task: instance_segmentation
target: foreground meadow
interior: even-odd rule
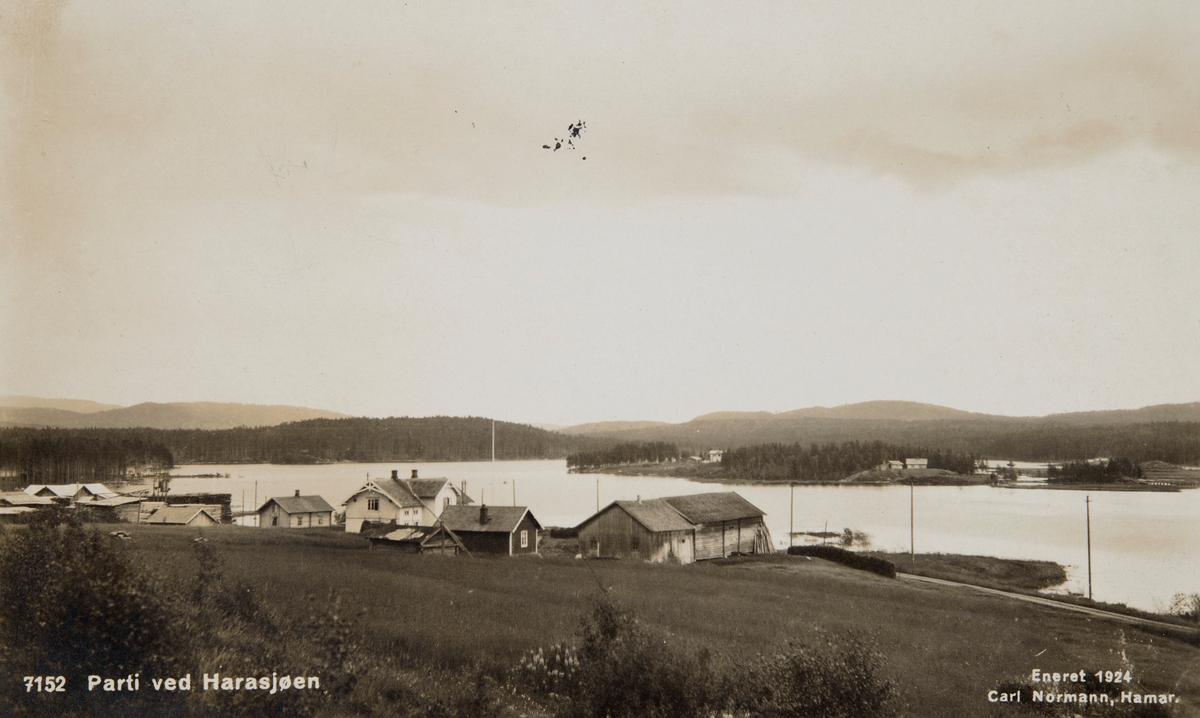
[[[322,687],[339,687],[341,699],[295,706],[316,715],[378,714],[448,716],[573,714],[537,695],[527,695],[518,677],[539,649],[580,645],[582,624],[601,604],[615,606],[663,646],[654,660],[679,663],[663,676],[736,675],[739,667],[765,666],[792,646],[868,645],[893,696],[887,709],[906,716],[1071,715],[1055,706],[1030,704],[1030,671],[1061,672],[1102,670],[1129,672],[1136,692],[1176,694],[1182,701],[1169,707],[1107,706],[1095,715],[1200,715],[1200,650],[1181,637],[954,587],[913,584],[802,557],[785,556],[733,559],[680,567],[617,561],[583,561],[560,555],[517,559],[417,556],[384,550],[370,551],[361,537],[328,530],[275,530],[222,526],[199,529],[122,525],[131,540],[107,539],[108,525],[94,528],[166,596],[187,596],[198,605],[220,604],[228,619],[214,622],[202,609],[183,611],[187,625],[171,634],[176,645],[216,637],[216,643],[171,665],[194,674],[236,671],[238,645],[253,645],[257,625],[272,625],[279,647],[271,654],[281,670],[306,650],[322,656],[303,664],[322,676]],[[204,715],[282,715],[260,696],[196,695]],[[840,654],[825,652],[815,674],[843,671],[850,689],[884,685],[860,662],[839,663]],[[989,690],[1024,691],[1020,706],[989,702]],[[738,681],[713,682],[711,690],[738,690]],[[787,711],[767,715],[813,715]]]

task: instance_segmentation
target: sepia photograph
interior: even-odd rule
[[[717,718],[1200,717],[1200,5],[1187,2],[613,2],[0,0],[0,716],[82,717]]]

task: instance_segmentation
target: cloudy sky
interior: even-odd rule
[[[109,402],[222,401],[299,404],[365,415],[472,415],[563,424],[612,419],[682,420],[716,410],[784,410],[878,399],[908,399],[979,411],[1022,415],[1200,400],[1200,7],[1193,3],[795,3],[512,3],[321,1],[40,2],[4,0],[0,12],[0,222],[0,392]],[[572,147],[547,151],[579,119],[587,125]]]

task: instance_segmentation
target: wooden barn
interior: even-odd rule
[[[643,501],[616,501],[581,524],[579,528],[580,555],[594,558],[637,558],[654,562],[677,561],[681,563],[694,563],[695,527],[662,498]]]
[[[605,558],[635,558],[655,562],[675,561],[685,563],[740,554],[774,553],[770,535],[764,521],[764,513],[733,491],[645,500],[614,502],[579,525],[579,551],[584,557]]]
[[[451,505],[443,510],[439,518],[441,523],[455,535],[472,555],[517,555],[534,554],[538,552],[539,533],[542,528],[527,507],[515,506],[481,506]]]

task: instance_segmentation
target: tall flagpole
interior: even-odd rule
[[[495,493],[495,421],[492,419],[491,430],[491,496],[494,504],[496,502]]]
[[[910,483],[910,564],[915,565],[915,493],[915,483]]]

